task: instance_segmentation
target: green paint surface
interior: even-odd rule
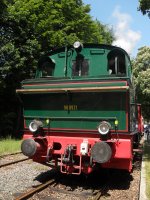
[[[112,125],[114,127],[115,118],[119,120],[119,129],[123,130],[125,129],[126,113],[126,92],[108,92],[110,93],[105,92],[97,93],[91,92],[89,93],[76,93],[70,94],[66,93],[62,94],[57,93],[55,94],[43,94],[25,95],[23,96],[24,106],[24,114],[26,117],[28,123],[36,117],[40,119],[45,120],[45,118],[49,118],[51,122],[51,128],[68,128],[91,129],[96,129],[100,121],[109,118],[108,120]]]
[[[44,67],[43,60],[37,69],[36,78],[23,81],[22,84],[22,88],[26,90],[31,89],[35,91],[29,94],[23,93],[21,96],[24,106],[24,114],[27,125],[34,119],[41,119],[45,125],[46,119],[50,119],[50,127],[53,128],[91,129],[97,130],[97,126],[102,120],[106,120],[110,122],[113,129],[115,119],[119,120],[118,130],[126,130],[126,115],[128,111],[127,104],[129,100],[127,96],[128,90],[124,91],[121,88],[119,91],[111,90],[107,90],[107,87],[124,86],[131,86],[131,65],[129,57],[123,49],[117,47],[106,45],[100,45],[84,45],[81,51],[77,51],[72,47],[67,47],[66,54],[64,48],[52,51],[46,58],[51,64],[47,67],[53,66],[53,71],[52,76],[48,76],[42,75]],[[105,92],[100,91],[94,92],[78,92],[64,91],[60,93],[58,92],[45,92],[40,94],[40,92],[35,92],[36,89],[83,88],[81,89],[89,87],[106,88]],[[110,73],[110,61],[113,57],[113,66],[117,66],[117,70],[115,73]],[[119,73],[120,67],[124,67],[124,73]]]

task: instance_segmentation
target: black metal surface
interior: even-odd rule
[[[30,157],[34,155],[36,151],[37,147],[36,142],[32,139],[27,139],[23,141],[21,145],[21,150],[24,155]]]
[[[110,157],[111,159],[112,151],[109,145],[110,144],[108,144],[105,142],[98,142],[96,143],[95,143],[91,150],[91,155],[94,161],[96,161],[98,163],[104,163],[108,161],[109,161]]]

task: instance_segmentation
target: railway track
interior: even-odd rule
[[[57,185],[57,183],[55,179],[51,179],[53,180],[50,180],[45,183],[44,183],[37,187],[26,192],[25,192],[19,196],[14,199],[17,200],[25,200],[30,198],[35,194],[40,192],[45,189],[49,186],[50,186],[50,190],[54,192],[60,193],[60,194],[62,193],[70,196],[70,197],[74,195],[75,196],[79,198],[80,199],[97,200],[99,200],[102,195],[104,191],[104,189],[108,186],[104,185],[106,186],[100,190],[95,192],[93,190],[93,193],[82,193],[84,194],[77,192],[64,190],[56,188],[55,189],[55,185]]]
[[[80,178],[73,176],[68,175],[67,177],[61,174],[54,174],[48,178],[47,174],[44,179],[39,179],[40,186],[36,186],[30,185],[27,192],[24,186],[24,188],[20,191],[25,191],[23,194],[15,198],[15,200],[30,199],[30,200],[37,199],[37,200],[49,198],[49,199],[78,200],[97,200],[105,198],[106,199],[117,199],[121,198],[122,200],[128,199],[133,199],[138,200],[138,190],[140,170],[141,157],[142,151],[137,151],[136,153],[134,167],[132,174],[127,173],[123,173],[122,171],[118,172],[118,170],[114,170],[110,172],[103,171],[99,176],[96,171],[94,178],[81,176]],[[28,190],[32,187],[37,187],[30,190]],[[45,181],[49,179],[52,179],[47,182]],[[18,195],[14,192],[14,196]],[[129,198],[129,192],[131,197]],[[134,194],[137,190],[136,195]]]
[[[0,164],[0,168],[15,164],[21,162],[28,160],[30,159],[26,157],[27,158],[17,159],[10,162],[5,162],[2,164]],[[0,157],[1,160],[6,158],[10,156],[11,158],[11,156],[15,156],[19,154],[22,154],[22,152],[16,152],[14,153],[2,155]]]
[[[22,159],[11,162],[3,164],[0,165],[0,168],[4,167],[15,164],[21,162],[28,160],[29,160],[29,158],[26,158]]]
[[[50,185],[51,185],[55,184],[55,180],[53,179],[49,181],[43,184],[42,184],[36,188],[34,189],[30,189],[32,190],[28,191],[16,198],[14,199],[17,200],[23,200],[27,199],[32,196],[36,193],[37,193],[44,189]]]
[[[74,188],[74,186],[69,190],[66,188],[62,188],[61,185],[62,187],[61,178],[63,177],[56,174],[56,177],[46,182],[41,184],[35,188],[29,190],[24,192],[19,196],[16,197],[15,200],[20,200],[31,199],[29,200],[36,199],[43,199],[48,198],[52,199],[55,198],[55,195],[60,197],[58,199],[63,199],[63,196],[65,196],[64,200],[65,199],[72,199],[74,200],[74,198],[80,200],[86,200],[84,199],[91,200],[99,200],[106,192],[107,194],[108,184],[110,182],[105,183],[102,187],[98,189],[99,188],[93,189],[91,187],[90,191],[85,189],[83,185],[83,187],[81,191],[79,189],[79,191]],[[56,198],[57,200],[57,196]]]
[[[104,185],[99,191],[93,192],[93,196],[91,200],[99,200],[106,192],[107,194],[108,187],[108,183],[104,184]]]
[[[11,156],[19,154],[22,154],[22,152],[17,152],[13,153],[0,155],[0,158],[5,158],[3,157]]]
[[[78,190],[76,186],[77,182],[75,185],[71,186],[71,189],[68,191],[65,187],[64,189],[59,186],[63,184],[68,185],[68,180],[65,184],[61,179],[62,178],[61,176],[59,180],[54,179],[47,182],[32,190],[31,190],[25,194],[21,195],[21,196],[16,198],[15,200],[19,200],[28,199],[29,197],[30,200],[35,199],[39,200],[48,198],[50,199],[57,198],[55,199],[80,200],[86,200],[84,199],[91,200],[99,200],[104,198],[106,199],[110,199],[110,196],[115,199],[116,194],[117,194],[124,199],[128,199],[128,194],[126,193],[130,193],[130,190],[126,190],[129,186],[131,190],[134,187],[139,188],[137,187],[139,183],[138,181],[136,186],[132,185],[132,181],[131,184],[130,182],[131,186],[127,184],[131,181],[129,181],[131,177],[132,176],[127,173],[123,174],[121,171],[119,174],[116,171],[112,173],[114,174],[110,174],[110,178],[108,177],[107,176],[108,180],[106,181],[101,185],[101,184],[93,188],[92,184],[90,188],[89,185],[90,185],[89,183],[86,187],[84,184],[80,186],[81,190],[80,189]],[[136,194],[135,200],[137,200],[137,198],[138,194]],[[99,183],[103,180],[99,179]],[[118,191],[121,190],[122,194]],[[132,197],[129,199],[133,199]]]

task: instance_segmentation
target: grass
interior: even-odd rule
[[[150,199],[150,141],[147,142],[146,140],[144,147],[144,157],[145,165],[146,179],[146,194],[148,199]]]
[[[8,154],[10,153],[14,153],[20,151],[21,151],[20,148],[21,144],[21,140],[17,140],[9,138],[5,139],[1,139],[0,142],[0,155]]]

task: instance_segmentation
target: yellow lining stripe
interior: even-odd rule
[[[111,87],[92,87],[76,88],[59,88],[43,89],[17,89],[16,92],[19,93],[42,93],[57,92],[63,92],[61,93],[66,92],[97,92],[104,91],[119,90],[128,90],[129,88],[129,86],[113,86]]]

